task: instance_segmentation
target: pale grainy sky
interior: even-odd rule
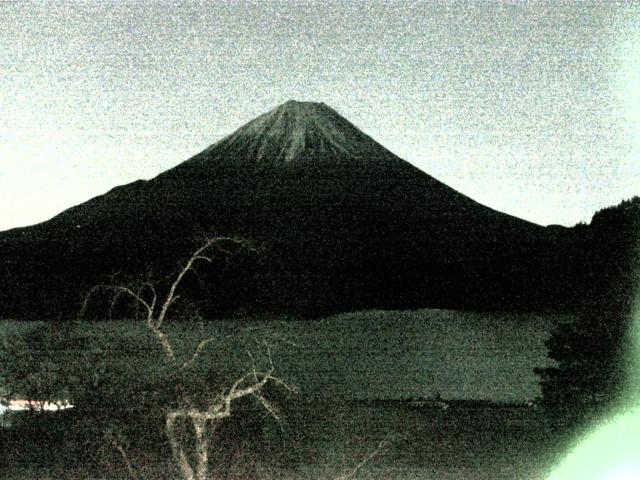
[[[256,116],[289,99],[326,102],[389,149],[430,174],[486,205],[540,223],[572,224],[589,219],[595,210],[640,193],[640,2],[333,2],[286,2],[50,1],[0,2],[0,230],[38,222],[117,185],[158,174],[184,160]]]

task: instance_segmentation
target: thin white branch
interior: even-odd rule
[[[291,385],[285,382],[281,379],[276,377],[272,377],[270,380],[274,383],[281,386],[282,387],[291,393],[295,394],[299,393],[300,389],[297,385]]]
[[[378,454],[385,445],[388,442],[384,439],[380,441],[375,450],[374,450],[368,455],[355,467],[349,472],[336,478],[335,480],[346,480],[355,476],[357,472],[361,469]]]
[[[175,292],[186,274],[193,269],[194,263],[199,260],[206,261],[211,263],[214,257],[204,255],[205,251],[215,245],[223,241],[234,241],[236,240],[226,237],[214,237],[216,238],[209,239],[199,248],[191,256],[180,271],[171,285],[170,289],[158,315],[156,322],[158,328],[161,326],[166,317],[167,312],[169,308],[174,301],[176,296]]]
[[[115,436],[111,436],[111,443],[114,448],[118,453],[122,459],[127,469],[129,476],[132,480],[136,480],[137,476],[134,469],[129,457],[124,448]]]
[[[123,294],[120,292],[116,292],[113,296],[109,306],[108,317],[110,319],[112,319],[114,310],[118,300]]]
[[[181,365],[180,369],[185,369],[191,367],[195,363],[199,356],[207,345],[219,339],[215,337],[210,337],[199,342],[194,351],[191,357]]]
[[[269,332],[269,336],[276,339],[280,342],[284,343],[297,348],[301,348],[299,347],[301,346],[292,341],[288,339],[284,336],[276,333],[274,332]]]
[[[258,392],[251,394],[261,403],[265,409],[275,420],[279,422],[280,421],[280,417],[278,416],[277,412],[271,403],[262,395]]]
[[[157,302],[157,293],[155,288],[153,284],[149,281],[145,282],[145,286],[147,286],[151,292],[152,294],[152,298],[151,302],[150,307],[151,312],[155,311],[155,307]]]
[[[134,291],[127,287],[119,285],[112,285],[100,284],[93,287],[86,295],[81,309],[80,316],[82,317],[88,306],[88,303],[93,295],[100,290],[113,291],[117,295],[126,294],[133,298],[136,302],[145,307],[148,313],[148,316],[153,316],[153,311],[151,305],[143,299],[141,295],[136,294]]]
[[[198,255],[194,257],[192,257],[192,258],[194,262],[198,260],[202,260],[208,262],[208,263],[212,263],[213,259],[211,257],[201,256],[203,255]]]
[[[253,372],[248,373],[237,379],[228,391],[218,396],[211,404],[207,410],[201,410],[197,408],[184,408],[173,410],[169,413],[175,421],[176,418],[186,418],[213,421],[218,421],[231,416],[231,406],[234,400],[247,396],[256,394],[265,386],[268,381],[276,379],[274,378],[271,370],[267,372],[258,374],[259,379],[243,387],[249,378],[253,377]]]

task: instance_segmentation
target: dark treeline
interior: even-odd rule
[[[185,284],[204,317],[270,313],[311,316],[369,308],[409,308],[432,307],[468,310],[524,311],[580,313],[630,299],[632,253],[637,237],[631,218],[636,199],[597,213],[590,224],[571,227],[524,228],[516,223],[482,231],[453,224],[434,224],[429,231],[417,230],[409,232],[391,227],[380,232],[380,218],[361,218],[354,213],[348,220],[324,219],[328,223],[308,222],[311,212],[299,213],[297,227],[251,233],[238,226],[227,233],[250,240],[257,248],[201,270]],[[181,216],[161,225],[150,222],[111,225],[108,218],[92,222],[91,231],[58,222],[5,233],[2,237],[0,314],[3,318],[48,320],[76,318],[85,295],[94,284],[150,279],[160,288],[189,250],[201,240],[203,231]],[[273,217],[258,224],[273,227]],[[351,230],[337,234],[347,224]]]
[[[572,426],[592,421],[615,403],[623,404],[630,400],[624,397],[629,384],[629,353],[638,346],[632,344],[631,331],[640,272],[640,197],[635,197],[615,207],[607,208],[596,213],[590,225],[579,225],[572,229],[573,249],[581,255],[575,259],[580,266],[581,296],[576,302],[578,316],[574,321],[559,325],[548,342],[549,355],[558,362],[558,367],[539,370],[545,404],[563,424]]]

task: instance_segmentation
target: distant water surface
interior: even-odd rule
[[[445,398],[464,398],[500,401],[525,401],[541,395],[533,368],[552,365],[544,344],[555,324],[568,317],[529,314],[475,313],[440,310],[417,310],[413,311],[369,311],[344,314],[320,320],[279,322],[272,327],[299,346],[281,349],[274,355],[288,376],[298,380],[302,388],[310,393],[327,392],[359,398],[412,398],[440,393]]]
[[[218,336],[223,343],[229,332],[245,331],[259,340],[272,338],[271,355],[280,377],[298,385],[305,396],[343,396],[354,399],[401,399],[431,396],[437,393],[448,399],[474,399],[523,402],[537,397],[541,394],[533,368],[551,365],[544,343],[555,324],[570,317],[528,314],[478,313],[426,309],[411,311],[386,311],[374,310],[342,314],[318,320],[246,320],[212,321],[196,326],[190,324],[169,322],[165,327],[171,338],[184,343],[188,352],[202,336]],[[125,344],[156,350],[157,346],[141,321],[86,322],[81,328],[120,349]],[[24,330],[44,323],[0,321],[0,333],[11,339]],[[232,361],[222,348],[216,362]],[[246,361],[244,350],[235,353]]]

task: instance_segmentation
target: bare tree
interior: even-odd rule
[[[210,395],[206,401],[195,402],[185,396],[174,405],[166,408],[164,414],[166,434],[175,460],[184,480],[206,480],[209,476],[209,456],[213,431],[219,423],[233,414],[233,404],[243,397],[253,397],[275,419],[279,418],[276,410],[263,393],[264,387],[271,383],[295,392],[295,387],[289,386],[276,376],[268,343],[263,342],[267,366],[259,369],[252,357],[252,367],[245,373]],[[210,336],[201,340],[187,352],[179,355],[173,342],[163,327],[168,320],[171,309],[180,298],[179,289],[187,274],[194,271],[198,263],[213,263],[215,259],[222,257],[226,260],[233,253],[226,247],[252,248],[248,243],[240,239],[225,237],[209,238],[196,249],[181,267],[166,289],[166,293],[161,294],[155,284],[148,280],[140,283],[136,286],[115,284],[100,284],[92,288],[85,297],[81,312],[82,317],[93,295],[100,291],[111,293],[111,306],[121,297],[128,297],[142,311],[145,325],[155,338],[172,370],[178,374],[193,367],[199,360],[204,350],[210,345],[225,338]],[[133,475],[134,470],[122,446],[114,441],[113,445],[125,462],[129,473]],[[193,438],[191,442],[184,441],[184,435],[180,435],[178,424],[192,428]]]

